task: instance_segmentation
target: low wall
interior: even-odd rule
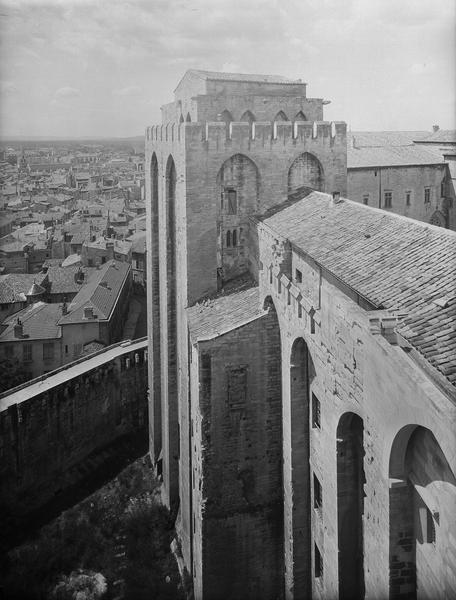
[[[137,341],[117,344],[27,383],[0,396],[0,505],[2,509],[2,519],[16,518],[36,510],[52,500],[55,495],[74,485],[91,471],[90,460],[81,471],[74,468],[95,452],[126,436],[143,433],[147,439],[147,338]]]

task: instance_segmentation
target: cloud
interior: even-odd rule
[[[59,99],[68,98],[72,98],[79,97],[81,94],[79,89],[68,86],[64,86],[56,90],[55,95],[54,93],[55,98]]]
[[[120,89],[114,90],[112,91],[113,95],[118,96],[136,96],[140,95],[143,91],[141,87],[136,85],[132,85]]]

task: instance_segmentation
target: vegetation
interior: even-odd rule
[[[184,595],[178,588],[179,580],[175,561],[170,552],[170,544],[173,537],[173,526],[168,512],[158,501],[158,490],[148,457],[138,460],[125,469],[111,482],[40,530],[35,538],[8,552],[3,570],[3,586],[6,597],[10,599],[32,600],[44,598],[90,600],[120,597],[133,600],[152,599],[162,600],[181,599]]]
[[[25,382],[30,379],[30,375],[24,372],[24,368],[17,358],[5,358],[0,360],[0,393],[2,393]]]

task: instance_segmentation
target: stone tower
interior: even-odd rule
[[[195,403],[210,364],[194,360],[189,332],[188,310],[211,297],[223,295],[226,289],[247,275],[255,281],[258,275],[258,255],[252,218],[295,196],[306,188],[346,194],[346,123],[323,121],[323,99],[306,98],[306,83],[277,76],[229,74],[192,70],[186,73],[175,90],[175,101],[162,107],[162,125],[146,128],[146,183],[148,272],[147,276],[149,349],[153,359],[149,361],[150,453],[163,482],[162,497],[166,505],[177,510],[176,529],[184,565],[193,583],[196,597],[216,597],[210,583],[211,578],[220,576],[206,568],[205,552],[212,552],[207,542],[203,507],[212,500],[203,482],[204,444],[201,440],[205,425]],[[242,579],[257,578],[263,587],[255,588],[262,598],[276,598],[282,594],[275,587],[274,557],[269,557],[262,566],[246,567]],[[249,500],[249,509],[258,530],[269,525],[264,506]],[[261,537],[252,536],[248,553],[263,552]],[[233,390],[244,376],[242,370],[233,374]],[[233,588],[231,598],[240,593]],[[280,447],[277,462],[280,467]]]

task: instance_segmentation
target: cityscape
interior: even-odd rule
[[[35,124],[28,136],[18,124],[22,104],[8,104],[21,85],[4,83],[13,58],[6,60],[1,85],[5,100],[0,127],[0,457],[0,597],[8,599],[99,599],[257,600],[448,599],[456,594],[456,123],[436,109],[400,128],[363,109],[347,123],[344,85],[330,98],[312,92],[325,89],[325,78],[306,81],[275,64],[254,72],[249,61],[212,62],[198,58],[178,61],[162,79],[150,104],[142,102],[142,81],[114,83],[112,128],[131,135],[106,135],[104,116],[86,123],[79,81],[53,97],[48,136]],[[96,37],[106,4],[5,4],[3,17],[27,27],[38,14],[38,30],[56,44],[55,21],[67,24],[69,39],[83,26]],[[351,18],[361,23],[375,14],[390,28],[390,13],[352,1]],[[107,22],[117,36],[114,18],[137,31],[136,49],[143,31],[116,2]],[[291,8],[279,12],[266,0],[263,24],[277,14],[292,27]],[[80,119],[81,135],[75,135],[71,120],[58,127],[59,110]],[[412,7],[410,19],[425,22],[433,7],[426,1],[426,10]],[[147,21],[161,12],[138,1],[133,3]],[[191,24],[190,8],[184,3],[175,28]],[[440,18],[423,27],[448,27],[448,2]],[[16,47],[9,24],[3,25],[7,49]],[[341,9],[330,0],[325,7],[328,20]],[[435,72],[440,49],[427,49]],[[83,57],[91,42],[88,36],[76,52]],[[261,49],[247,14],[246,29]],[[134,127],[150,112],[141,133]],[[194,17],[208,6],[198,0]],[[119,70],[125,57],[115,54]],[[171,17],[163,6],[163,24]]]

